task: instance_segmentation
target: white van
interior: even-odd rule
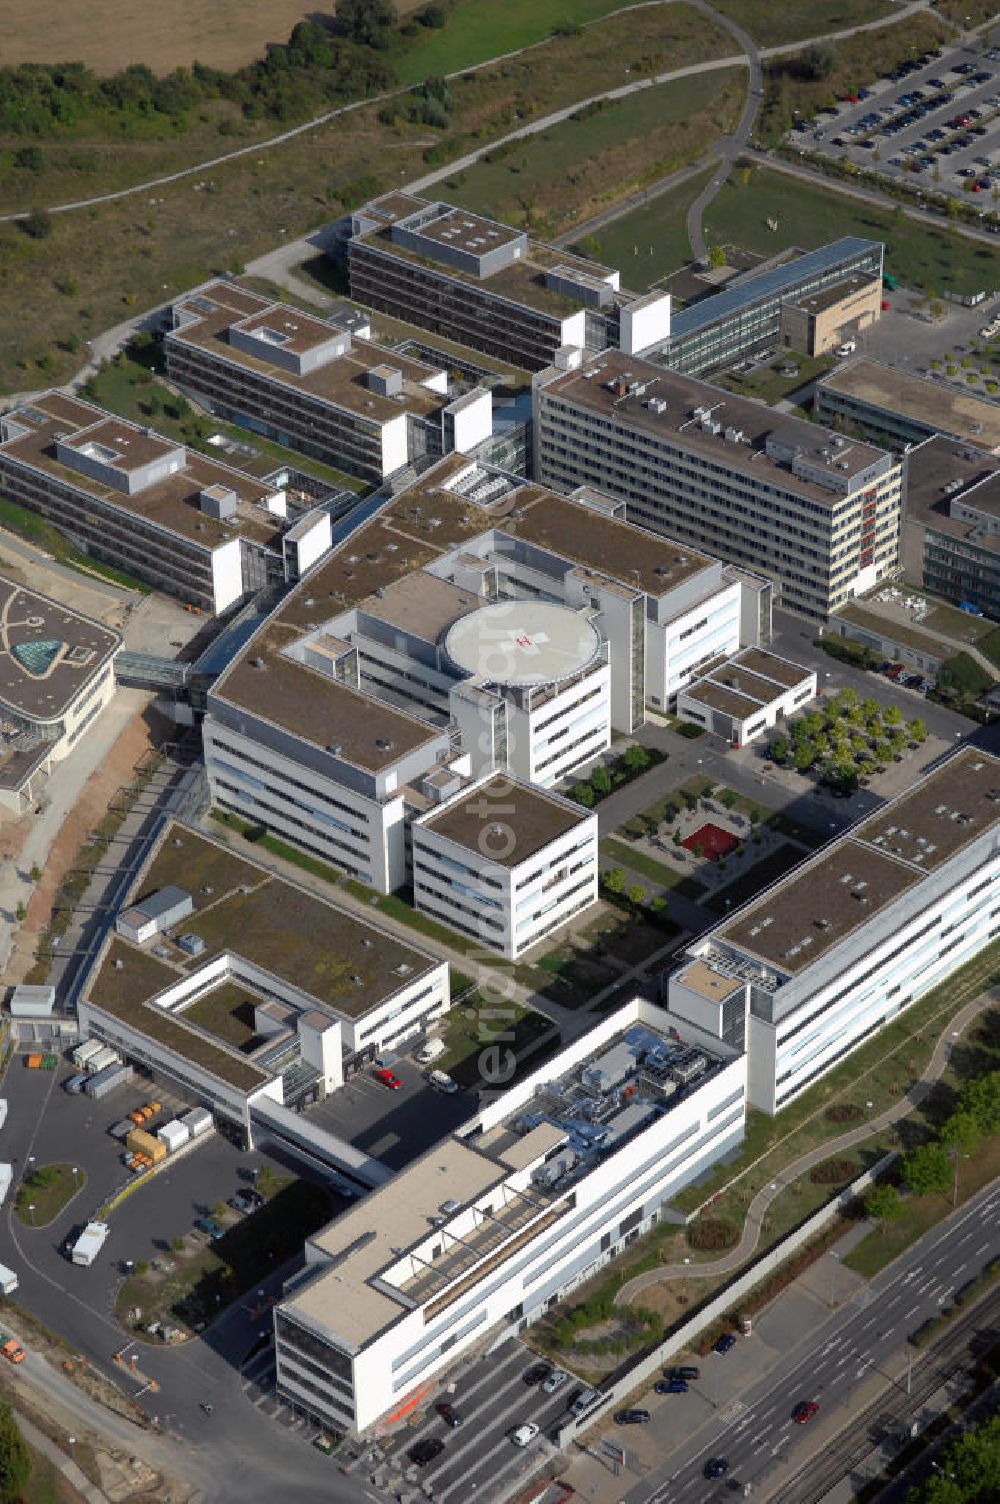
[[[459,1090],[458,1084],[449,1076],[443,1072],[436,1070],[427,1072],[428,1083],[434,1088],[445,1093],[452,1094]]]
[[[446,1050],[445,1042],[440,1039],[431,1039],[423,1045],[417,1056],[418,1064],[427,1065],[438,1059]]]

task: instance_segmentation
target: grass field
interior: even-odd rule
[[[580,25],[599,19],[625,7],[631,0],[465,0],[449,16],[444,28],[426,31],[426,37],[398,62],[397,73],[403,82],[414,83],[430,76],[447,74],[542,41],[560,27],[571,24]]]
[[[450,197],[474,210],[509,222],[530,223],[535,232],[552,236],[595,214],[605,204],[615,202],[701,156],[708,141],[735,128],[745,86],[745,70],[727,69],[655,87],[593,112],[585,112],[543,132],[493,154],[444,184]]]
[[[746,30],[760,45],[778,45],[872,21],[893,12],[897,7],[889,0],[715,0],[718,9],[728,15]]]
[[[17,1193],[15,1209],[20,1220],[27,1226],[43,1227],[52,1222],[65,1205],[86,1182],[86,1173],[66,1162],[38,1167],[23,1182]]]
[[[887,269],[906,285],[939,294],[949,290],[963,295],[994,286],[996,250],[950,231],[916,223],[899,211],[866,204],[819,182],[814,185],[776,170],[754,167],[746,174],[735,172],[705,213],[705,238],[711,243],[732,244],[767,255],[788,244],[809,250],[846,234],[885,240]],[[604,228],[592,241],[591,254],[622,268],[623,283],[643,289],[683,264],[688,255],[683,215],[705,178],[700,176]],[[777,233],[768,229],[768,218],[778,221]]]

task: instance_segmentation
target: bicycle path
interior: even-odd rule
[[[769,1207],[779,1194],[809,1170],[832,1156],[861,1142],[905,1117],[926,1098],[946,1069],[955,1034],[962,1034],[971,1022],[1000,999],[1000,988],[991,988],[965,1005],[940,1034],[923,1073],[898,1103],[853,1129],[808,1151],[783,1169],[760,1190],[749,1205],[739,1245],[717,1260],[704,1263],[683,1263],[668,1265],[639,1274],[623,1286],[616,1297],[618,1303],[627,1303],[651,1285],[673,1278],[729,1274],[741,1268],[754,1253],[760,1240],[763,1222]]]

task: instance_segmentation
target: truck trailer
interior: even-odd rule
[[[134,1073],[133,1067],[128,1064],[116,1063],[108,1066],[96,1074],[89,1077],[84,1088],[85,1092],[96,1100],[131,1080]]]
[[[71,1259],[74,1264],[88,1267],[92,1265],[108,1237],[110,1228],[105,1222],[93,1221],[87,1224],[83,1232],[72,1246]]]

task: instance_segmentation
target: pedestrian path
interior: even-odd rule
[[[717,1260],[696,1265],[682,1263],[663,1266],[637,1275],[622,1287],[617,1297],[618,1303],[628,1303],[649,1287],[667,1279],[723,1275],[734,1272],[747,1263],[757,1248],[768,1209],[774,1200],[789,1186],[816,1165],[890,1127],[911,1112],[926,1098],[945,1071],[954,1041],[982,1012],[995,1005],[1000,995],[1000,988],[993,988],[969,1002],[947,1024],[938,1039],[924,1072],[900,1101],[873,1118],[835,1138],[824,1142],[791,1162],[758,1192],[748,1208],[742,1237],[738,1246]]]

